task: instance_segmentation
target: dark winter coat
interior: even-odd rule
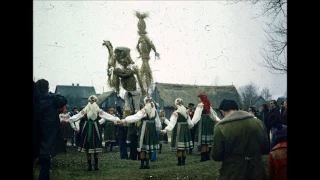
[[[287,108],[283,108],[281,112],[281,124],[283,124],[287,126]]]
[[[40,97],[40,107],[42,112],[41,133],[40,155],[47,155],[51,156],[51,158],[63,151],[65,149],[65,145],[61,132],[59,114],[58,110],[67,104],[67,100],[62,96],[50,93],[41,93],[39,97]]]
[[[222,161],[220,172],[220,180],[265,180],[267,176],[265,166],[262,160],[262,154],[268,154],[269,150],[268,139],[265,127],[262,121],[256,118],[250,113],[243,111],[235,111],[224,118],[215,125],[212,148],[212,158],[216,161]]]
[[[271,128],[269,124],[269,110],[265,110],[267,111],[261,111],[260,113],[260,117],[264,124],[266,128],[266,129],[270,130]]]
[[[41,114],[40,105],[39,94],[40,94],[36,86],[35,82],[33,82],[33,158],[35,159],[39,157],[40,148],[40,144],[41,126]]]
[[[272,127],[276,127],[277,124],[280,124],[280,117],[281,119],[280,108],[277,106],[273,107],[275,108],[270,108],[269,115],[269,121],[268,119],[270,127],[270,128]]]

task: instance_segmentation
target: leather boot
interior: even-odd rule
[[[201,152],[201,158],[200,162],[202,162],[206,161],[206,157],[205,152]]]
[[[149,163],[149,159],[146,159],[146,166],[145,164],[144,169],[150,169]]]
[[[88,160],[88,171],[92,171],[92,161],[90,160]]]
[[[141,161],[141,165],[140,165],[139,169],[144,169],[144,159],[139,160]]]
[[[182,164],[182,158],[180,157],[178,157],[178,162],[177,166],[181,166]]]
[[[95,163],[94,166],[94,170],[99,170],[98,165],[98,158],[94,158]]]
[[[182,157],[181,165],[185,165],[185,163],[186,157]]]

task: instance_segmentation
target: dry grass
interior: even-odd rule
[[[160,155],[158,152],[156,161],[150,163],[151,169],[139,169],[140,161],[138,160],[120,160],[119,148],[114,148],[113,152],[104,152],[99,155],[99,171],[86,171],[87,163],[85,153],[77,152],[76,148],[68,146],[67,153],[61,153],[52,160],[51,176],[51,180],[81,180],[104,179],[119,179],[123,180],[128,179],[156,179],[154,180],[163,179],[207,179],[214,180],[219,178],[219,169],[222,163],[211,160],[204,162],[199,162],[200,158],[198,150],[194,150],[193,155],[188,155],[187,157],[185,166],[177,166],[177,159],[174,153],[169,151],[169,145],[166,143],[163,147],[163,151]],[[39,173],[39,166],[35,166],[35,180]],[[268,158],[266,154],[263,159],[267,167]]]

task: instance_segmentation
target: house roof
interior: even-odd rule
[[[213,108],[218,108],[220,104],[223,99],[231,99],[235,100],[238,104],[239,108],[243,106],[242,105],[239,93],[233,85],[223,86],[201,86],[181,84],[155,83],[155,87],[164,103],[164,107],[173,107],[174,101],[176,98],[180,98],[184,101],[184,105],[187,106],[189,102],[190,103],[194,103],[196,105],[199,103],[198,96],[201,93],[205,93],[209,99]]]
[[[100,106],[102,102],[106,99],[113,93],[116,93],[113,91],[107,91],[109,92],[105,92],[98,96],[96,97],[98,98],[97,102],[98,106]]]
[[[262,99],[264,102],[268,102],[261,96],[259,96],[255,98],[252,102],[252,104],[255,104],[258,100]]]
[[[55,91],[56,94],[60,94],[64,96],[67,100],[68,102],[67,106],[68,110],[72,108],[73,106],[77,106],[79,109],[84,106],[88,103],[88,97],[91,95],[96,95],[96,93],[95,88],[91,86],[67,85],[57,85]]]
[[[278,105],[279,106],[280,106],[282,101],[284,101],[288,99],[285,97],[280,97],[276,100]]]

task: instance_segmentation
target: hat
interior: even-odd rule
[[[237,110],[239,109],[237,104],[236,101],[232,100],[223,99],[221,103],[220,104],[219,109],[225,111],[233,110]]]
[[[276,127],[276,136],[275,134],[276,141],[286,139],[287,137],[287,126],[282,124],[278,124]]]
[[[189,103],[188,106],[194,106],[194,104],[193,103]]]
[[[248,110],[249,111],[254,112],[252,113],[256,113],[256,109],[252,106],[250,106]]]

